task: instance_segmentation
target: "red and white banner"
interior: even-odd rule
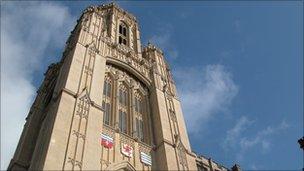
[[[122,154],[126,155],[128,157],[132,157],[133,153],[133,149],[130,145],[126,144],[122,144],[121,149]]]
[[[106,148],[107,148],[111,149],[113,146],[113,138],[110,137],[110,136],[103,134],[101,136],[101,145],[102,145]]]

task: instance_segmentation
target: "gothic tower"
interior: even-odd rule
[[[45,79],[37,92],[37,96],[28,114],[17,148],[9,166],[8,170],[145,170],[197,170],[197,156],[191,151],[180,102],[178,98],[168,63],[166,62],[162,51],[153,45],[149,44],[145,47],[141,47],[139,26],[134,16],[112,3],[107,5],[91,6],[84,10],[68,40],[60,62],[50,65],[45,75]]]

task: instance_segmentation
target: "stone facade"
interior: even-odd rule
[[[45,74],[45,78],[27,117],[21,137],[13,158],[7,170],[215,170],[228,170],[228,169],[204,157],[196,155],[191,149],[179,100],[169,66],[166,62],[162,50],[149,43],[145,48],[141,47],[139,26],[134,16],[112,3],[106,5],[92,6],[85,9],[77,23],[68,40],[61,61],[50,66]],[[113,146],[107,147],[101,143],[102,135],[113,142]]]

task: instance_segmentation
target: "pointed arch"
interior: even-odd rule
[[[138,86],[134,87],[134,90],[139,92],[142,96],[146,96],[148,94],[147,90],[146,90],[141,86]]]
[[[125,21],[121,20],[120,21],[118,27],[118,43],[122,45],[128,46],[129,44],[129,28],[130,28],[128,24]]]
[[[126,88],[130,89],[132,87],[131,82],[124,77],[119,80],[120,84],[121,85],[125,85],[126,87]]]
[[[114,163],[110,165],[110,166],[105,169],[105,170],[110,171],[136,171],[136,170],[128,161],[124,161],[119,163]]]

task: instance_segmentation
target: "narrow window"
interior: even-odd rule
[[[144,121],[140,120],[139,125],[139,137],[141,141],[144,141],[143,130],[143,122]]]
[[[125,26],[123,29],[123,34],[122,32],[123,36],[125,36],[126,38],[127,34],[127,30]]]
[[[124,112],[120,110],[119,113],[119,125],[120,131],[126,134],[127,134],[127,119],[126,112]]]
[[[123,119],[122,112],[123,111],[119,110],[119,127],[121,132],[123,129]]]
[[[122,91],[123,90],[119,89],[119,103],[122,104]]]
[[[107,89],[108,87],[107,92],[107,96],[110,97],[111,97],[111,95],[112,87],[110,83],[108,83]]]
[[[135,117],[135,126],[136,136],[140,141],[144,142],[144,120],[145,114],[143,108],[144,110],[143,104],[144,106],[143,99],[143,95],[141,93],[137,92],[135,92],[134,105]]]
[[[127,25],[123,23],[120,23],[119,27],[118,42],[118,43],[123,45],[127,45],[127,36],[128,34]]]
[[[128,101],[128,91],[126,86],[122,85],[121,85],[118,90],[119,94],[118,101],[119,99],[119,125],[120,131],[126,134],[128,134]]]
[[[119,33],[122,34],[123,33],[122,29],[123,31],[122,25],[120,25],[119,28]]]
[[[139,122],[138,118],[135,119],[136,121],[135,125],[136,129],[136,137],[140,138],[139,137]]]
[[[105,101],[103,101],[102,105],[103,111],[104,109],[104,114],[103,123],[107,125],[110,125],[110,121],[111,109],[111,104],[109,103],[105,103]]]
[[[122,44],[122,37],[119,37],[119,44]]]
[[[106,111],[107,115],[106,116],[106,124],[108,124],[109,126],[110,120],[111,108],[111,104],[109,103],[107,103],[106,108],[107,108]]]
[[[136,133],[136,137],[139,138],[140,141],[144,141],[143,130],[143,121],[138,119],[137,117],[135,120]]]
[[[104,111],[103,123],[106,125],[110,125],[111,121],[111,116],[112,100],[112,85],[111,78],[107,76],[105,78],[103,92],[103,96],[102,107]]]

